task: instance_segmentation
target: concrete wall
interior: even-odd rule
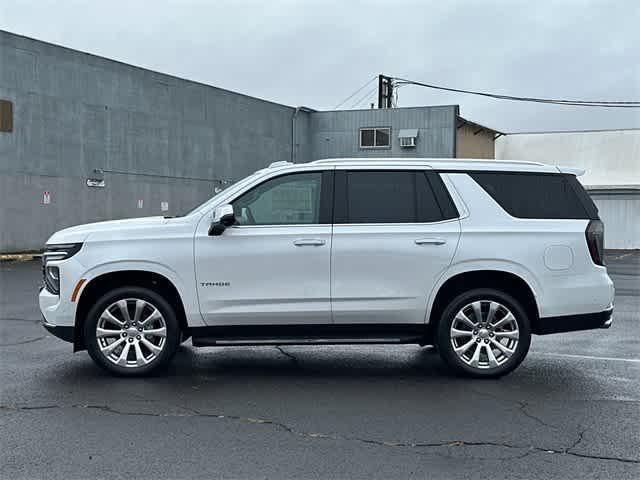
[[[494,132],[485,130],[477,131],[480,129],[476,126],[467,125],[463,125],[457,128],[457,136],[456,143],[457,145],[456,158],[495,159],[494,144]]]
[[[238,179],[273,161],[291,159],[293,108],[161,74],[0,31],[0,99],[13,101],[14,132],[0,134],[0,252],[40,248],[52,232],[69,225],[114,218],[179,213],[210,197],[217,182],[194,179]],[[140,175],[104,173],[106,188],[88,188],[85,181],[97,169],[135,173]],[[51,192],[51,204],[43,205],[43,191]],[[169,212],[161,211],[161,201],[169,202]],[[137,209],[138,200],[144,200],[143,208]],[[302,145],[301,152],[307,152],[309,147]]]
[[[455,126],[458,106],[442,106],[440,107],[427,107],[316,112],[311,114],[311,159],[346,157],[431,157],[451,158],[455,157]],[[360,149],[359,129],[367,127],[391,127],[391,148],[375,149]],[[400,148],[398,134],[400,129],[419,129],[416,147],[410,148]]]
[[[579,179],[587,186],[640,185],[640,129],[631,129],[627,130],[559,132],[509,134],[496,139],[496,158],[507,160],[527,160],[583,168],[587,172]]]
[[[110,219],[182,213],[210,197],[223,180],[233,182],[274,161],[306,162],[321,158],[390,156],[399,157],[454,157],[456,149],[455,128],[458,106],[327,112],[293,108],[166,75],[5,32],[0,30],[0,98],[13,102],[13,132],[0,134],[0,253],[40,249],[51,233],[67,226]],[[391,127],[392,147],[385,150],[359,149],[359,129],[363,127]],[[400,149],[398,135],[400,129],[419,129],[416,148]],[[88,188],[86,180],[95,177],[104,178],[105,188]],[[43,204],[43,192],[50,192],[50,204]],[[168,211],[161,210],[162,202],[168,202]]]

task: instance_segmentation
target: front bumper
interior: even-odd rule
[[[549,334],[602,328],[606,329],[611,327],[613,322],[613,304],[602,312],[583,314],[552,317],[539,318],[537,324],[534,329],[533,333],[542,335]]]
[[[43,326],[48,332],[61,339],[68,342],[73,343],[74,341],[74,326],[64,326],[54,325],[49,323],[43,318]]]

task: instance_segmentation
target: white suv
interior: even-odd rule
[[[39,298],[45,328],[55,335],[74,344],[74,351],[87,349],[94,361],[116,375],[144,375],[168,363],[180,342],[190,337],[194,346],[360,344],[372,343],[435,345],[445,362],[457,371],[477,377],[497,377],[515,369],[527,354],[532,335],[610,327],[612,320],[614,289],[603,262],[603,227],[594,204],[576,179],[580,171],[534,163],[427,159],[339,159],[300,164],[278,162],[242,180],[184,216],[173,218],[154,217],[97,223],[65,229],[51,236],[44,251],[44,285]]]

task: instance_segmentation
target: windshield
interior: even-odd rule
[[[251,182],[263,172],[263,169],[256,172],[235,183],[227,185],[226,187],[220,187],[216,187],[216,191],[217,189],[222,188],[222,190],[217,191],[214,196],[205,201],[204,203],[200,204],[182,216],[186,216],[194,214],[199,211],[206,208],[209,205],[216,201],[222,193],[227,193],[241,188],[245,185]]]

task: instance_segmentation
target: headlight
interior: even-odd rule
[[[42,258],[44,285],[47,290],[54,294],[59,295],[60,291],[60,272],[58,267],[54,265],[49,265],[49,262],[65,260],[73,256],[81,249],[83,243],[75,243],[73,244],[68,244],[46,245],[44,251]]]

